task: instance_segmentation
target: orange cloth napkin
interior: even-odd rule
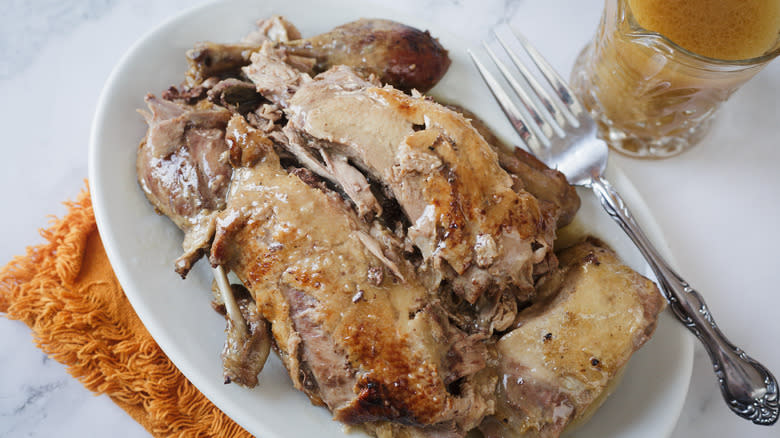
[[[0,310],[7,318],[23,321],[32,329],[36,344],[52,358],[66,365],[70,373],[81,381],[88,390],[107,395],[154,436],[216,436],[247,437],[251,436],[216,407],[191,384],[164,354],[136,315],[114,275],[98,234],[89,194],[83,191],[76,201],[66,203],[69,210],[64,219],[52,220],[52,225],[40,233],[49,242],[27,248],[27,255],[17,257],[0,270]]]

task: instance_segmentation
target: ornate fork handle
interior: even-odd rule
[[[717,326],[706,304],[700,294],[690,287],[686,281],[676,273],[658,253],[642,231],[620,196],[607,180],[599,175],[595,175],[592,180],[591,187],[604,208],[628,235],[637,246],[653,270],[659,282],[660,287],[676,317],[695,335],[701,340],[712,361],[722,394],[733,412],[760,425],[772,425],[778,420],[778,385],[776,379],[768,370],[726,339]]]

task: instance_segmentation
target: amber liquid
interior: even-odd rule
[[[628,4],[639,25],[646,29],[660,33],[682,47],[694,53],[711,58],[726,60],[738,60],[759,57],[772,49],[776,44],[780,27],[780,1],[776,0],[629,0]]]
[[[780,0],[607,0],[604,18],[594,41],[585,49],[576,62],[571,85],[601,125],[604,136],[615,150],[637,157],[660,158],[677,154],[700,141],[706,132],[715,111],[736,89],[759,71],[768,60],[755,63],[748,62],[730,63],[719,59],[751,59],[777,49],[780,29]],[[647,30],[659,33],[665,37],[652,36]],[[700,56],[681,51],[679,46]]]

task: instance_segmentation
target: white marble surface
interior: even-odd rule
[[[778,60],[737,93],[724,108],[716,128],[704,144],[676,158],[650,163],[615,157],[654,210],[682,273],[705,295],[723,330],[737,343],[775,372],[780,374],[780,354],[775,337],[780,333],[778,282],[780,278],[775,251],[780,245],[780,173],[775,169],[779,162],[780,64]],[[4,132],[1,186],[6,188],[4,213],[0,217],[3,238],[0,250],[0,264],[23,252],[27,245],[42,241],[36,230],[47,225],[47,215],[63,215],[62,200],[74,198],[83,187],[87,171],[87,143],[94,107],[105,78],[122,54],[135,40],[169,16],[189,6],[190,1],[86,0],[7,0],[0,18],[0,132]],[[29,331],[21,322],[0,319],[0,437],[97,436],[143,437],[148,434],[105,396],[95,397],[33,345]],[[537,44],[559,70],[568,72],[577,53],[595,29],[603,2],[597,0],[501,1],[425,0],[396,0],[387,4],[425,17],[476,44],[495,22],[507,19]],[[673,437],[729,436],[776,437],[780,429],[755,426],[731,414],[722,402],[705,352],[697,346],[690,392]]]

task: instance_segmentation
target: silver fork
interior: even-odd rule
[[[529,151],[549,166],[562,172],[572,184],[591,188],[606,211],[620,226],[637,246],[656,275],[661,290],[669,303],[674,315],[701,341],[712,361],[722,394],[731,410],[740,416],[762,425],[773,425],[778,419],[778,384],[773,375],[763,366],[727,340],[716,324],[704,300],[660,255],[643,232],[620,196],[603,175],[607,165],[608,145],[597,137],[597,125],[566,84],[550,65],[524,37],[515,33],[505,24],[494,31],[498,41],[516,68],[516,73],[485,43],[485,49],[515,93],[522,106],[517,106],[499,82],[472,51],[468,51],[478,70]],[[555,99],[535,79],[519,56],[521,46],[553,90]]]

